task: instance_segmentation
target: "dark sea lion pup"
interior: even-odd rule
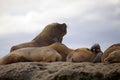
[[[67,25],[65,23],[61,24],[57,23],[54,23],[47,25],[38,36],[35,37],[32,41],[28,42],[13,46],[12,47],[10,51],[10,52],[21,48],[30,47],[38,47],[47,46],[55,42],[62,42],[63,37],[67,32],[66,27],[67,29]]]
[[[93,59],[92,62],[97,63],[97,62],[101,62],[101,58],[103,54],[103,52],[102,52],[99,44],[97,43],[93,45],[90,50],[94,53],[92,54],[95,54]]]

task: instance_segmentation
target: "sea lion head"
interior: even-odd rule
[[[101,51],[100,46],[97,42],[96,44],[95,44],[91,47],[91,51],[95,53],[99,53]]]

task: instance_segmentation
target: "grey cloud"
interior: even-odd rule
[[[0,57],[1,57],[9,53],[10,49],[13,45],[15,45],[26,42],[31,41],[38,33],[39,32],[35,33],[28,33],[30,34],[26,33],[23,33],[11,34],[4,36],[0,37],[0,42],[1,40],[0,45]]]
[[[119,43],[120,41],[119,35],[120,33],[120,2],[117,3],[108,2],[112,0],[99,0],[101,1],[95,0],[90,0],[92,1],[84,0],[75,0],[77,1],[69,0],[70,1],[62,0],[58,0],[60,1],[55,0],[51,1],[51,0],[26,0],[28,2],[24,2],[24,0],[1,0],[4,2],[2,3],[0,3],[0,12],[5,13],[3,14],[8,14],[11,16],[9,21],[8,19],[8,22],[13,22],[6,25],[8,25],[6,28],[6,30],[9,25],[10,28],[11,24],[16,23],[13,25],[11,25],[15,28],[12,29],[18,28],[19,25],[19,27],[18,33],[19,32],[24,30],[23,29],[19,29],[21,28],[28,26],[27,28],[35,29],[34,31],[30,30],[29,34],[21,34],[22,35],[17,34],[15,35],[14,40],[15,41],[9,41],[12,40],[12,38],[8,36],[5,37],[7,38],[1,37],[0,41],[3,41],[0,44],[4,47],[0,49],[0,51],[9,51],[8,49],[9,49],[11,45],[27,41],[32,39],[31,35],[34,35],[31,33],[35,33],[36,29],[37,30],[42,28],[38,26],[41,26],[49,24],[47,23],[58,22],[65,22],[68,26],[68,32],[66,36],[64,37],[63,42],[64,43],[70,47],[73,48],[84,47],[89,47],[95,43],[100,43],[101,46],[103,50],[104,50],[111,45],[115,43]],[[19,17],[15,17],[19,15],[20,15],[24,17],[24,15],[26,20],[26,18],[31,21],[30,22],[28,21],[27,20],[20,23],[19,21]],[[18,21],[19,22],[14,22],[15,20],[12,21],[13,15]],[[22,37],[16,37],[16,36],[20,36],[23,35]],[[19,38],[20,41],[18,41],[18,38]],[[117,0],[113,0],[114,1],[112,2],[116,1]],[[2,21],[4,19],[3,17]],[[24,20],[24,19],[25,18],[21,19]],[[18,25],[16,26],[15,24],[16,24]],[[5,24],[7,23],[6,21]],[[25,25],[28,24],[30,25]]]

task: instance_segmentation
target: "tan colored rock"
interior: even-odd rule
[[[32,62],[25,62],[23,63],[17,63],[6,65],[0,65],[0,80],[6,80],[4,79],[15,80],[120,80],[120,63],[106,64],[108,63],[94,63],[84,62],[80,63],[64,62],[56,62],[48,63]]]

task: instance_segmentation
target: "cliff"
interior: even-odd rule
[[[0,80],[120,80],[120,63],[114,63],[110,64],[106,63],[93,63],[85,62],[79,63],[63,62],[54,62],[50,63],[34,62],[25,62],[23,63],[17,63],[5,65],[0,65]]]

